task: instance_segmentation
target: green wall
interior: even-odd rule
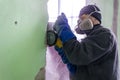
[[[118,36],[118,40],[119,48],[119,54],[120,52],[120,0],[119,0],[119,4],[118,15],[118,27],[117,31],[118,35],[117,33]]]
[[[45,33],[47,21],[48,20],[47,13],[47,0],[0,0],[0,80],[34,80],[34,78],[39,70],[39,69],[45,65],[45,54],[46,50],[45,41]]]

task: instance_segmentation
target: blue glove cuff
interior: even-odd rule
[[[76,66],[73,65],[69,63],[68,62],[67,67],[68,69],[72,75],[76,73]]]
[[[70,29],[71,28],[65,27],[60,31],[60,33],[58,35],[63,43],[64,43],[69,40],[75,38],[76,40],[76,37],[72,32]]]

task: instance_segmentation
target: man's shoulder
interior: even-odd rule
[[[112,31],[110,29],[100,25],[98,29],[97,27],[96,31],[95,29],[94,32],[96,35],[101,34],[112,34]]]
[[[100,39],[104,40],[109,39],[113,39],[114,37],[114,33],[109,29],[102,26],[98,26],[100,27],[96,29],[88,36],[89,38]]]

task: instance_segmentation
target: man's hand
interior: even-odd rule
[[[74,34],[72,32],[68,23],[68,21],[64,13],[63,13],[59,16],[58,17],[53,27],[54,29],[58,35],[58,36],[62,42],[63,44],[67,41],[71,39],[76,38]]]
[[[68,21],[64,13],[61,13],[61,15],[57,17],[57,19],[53,27],[54,31],[55,30],[59,35],[60,33],[64,27],[67,27],[63,25],[68,25]],[[68,26],[67,26],[68,28],[70,27]]]

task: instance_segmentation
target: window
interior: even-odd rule
[[[49,0],[48,3],[48,10],[49,18],[49,22],[55,22],[55,20],[56,20],[58,15],[62,13],[60,12],[64,12],[66,15],[68,19],[68,22],[72,30],[74,31],[74,27],[75,27],[77,23],[78,17],[80,10],[84,5],[85,7],[86,2],[85,1],[87,0]]]

